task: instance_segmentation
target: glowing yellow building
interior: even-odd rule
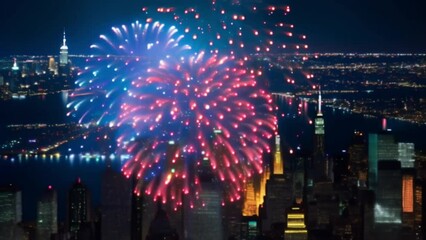
[[[308,232],[306,228],[305,221],[304,216],[305,218],[305,215],[303,211],[300,207],[291,207],[287,212],[287,225],[284,232],[284,239],[289,240],[307,240],[308,238]]]

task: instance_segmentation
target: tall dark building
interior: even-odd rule
[[[129,240],[131,236],[130,232],[131,208],[131,181],[128,181],[121,173],[117,172],[110,167],[108,167],[105,172],[102,179],[101,196],[101,236],[102,240],[114,240],[118,239],[123,240]]]
[[[0,240],[19,239],[24,239],[23,230],[17,224],[21,222],[22,218],[22,202],[21,191],[11,184],[6,186],[1,186],[0,189]]]
[[[154,218],[151,222],[146,240],[179,240],[179,237],[177,233],[176,229],[174,229],[170,223],[169,217],[168,216],[165,210],[162,209],[161,205],[161,201],[158,201],[157,211]]]
[[[348,153],[349,153],[349,171],[348,180],[349,184],[364,188],[367,187],[368,166],[367,147],[365,140],[365,137],[363,133],[359,131],[355,131],[353,136],[351,145],[350,145]]]
[[[90,203],[88,189],[81,183],[81,179],[79,177],[73,185],[69,192],[68,220],[69,228],[70,234],[71,232],[72,237],[77,238],[82,226],[83,225],[90,220],[89,217],[90,212],[89,207],[89,201]]]
[[[144,199],[142,195],[133,193],[132,195],[131,206],[131,240],[142,240],[143,238],[142,234],[143,222],[143,201]]]
[[[37,208],[37,239],[40,240],[50,239],[52,235],[58,233],[58,209],[57,194],[55,190],[50,185],[44,193],[41,199],[38,203]]]

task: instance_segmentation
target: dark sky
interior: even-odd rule
[[[426,1],[422,0],[295,0],[288,2],[293,9],[287,20],[295,24],[297,32],[307,34],[311,51],[316,52],[426,52]],[[56,54],[61,43],[62,31],[65,26],[68,34],[70,53],[88,53],[88,47],[95,42],[100,34],[109,32],[111,26],[129,23],[142,17],[140,9],[148,1],[132,0],[21,0],[16,1],[8,0],[2,0],[0,4],[0,55],[21,54]]]

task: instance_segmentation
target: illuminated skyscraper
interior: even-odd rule
[[[62,68],[68,64],[68,46],[66,44],[66,37],[65,32],[64,30],[63,37],[63,43],[61,47],[60,48],[60,52],[59,63]]]
[[[402,174],[402,222],[405,227],[409,228],[414,229],[414,193],[415,189],[414,182],[415,172],[407,169],[403,169]]]
[[[300,206],[294,206],[288,209],[286,214],[287,216],[286,220],[287,224],[284,233],[284,239],[287,240],[307,240],[308,238],[308,232],[305,223],[305,216],[304,212],[301,208]]]
[[[402,189],[401,178],[402,180],[400,162],[396,160],[383,160],[378,162],[378,179],[376,193],[376,199],[374,219],[375,219],[375,223],[394,223],[401,224],[402,202]]]
[[[325,157],[325,124],[322,111],[321,109],[322,105],[322,101],[321,90],[319,90],[318,101],[318,109],[317,114],[315,120],[315,128],[314,149],[314,153],[313,158],[314,164],[314,181],[324,180],[327,179],[327,175],[328,171],[327,165]]]
[[[284,172],[284,166],[282,157],[280,151],[279,136],[276,140],[276,148],[274,157],[275,157],[273,166],[274,168],[270,178],[266,184],[266,192],[264,206],[265,215],[263,216],[262,229],[263,231],[267,231],[272,229],[272,225],[280,224],[284,222],[285,216],[285,209],[292,205],[293,199],[292,187],[291,179]]]
[[[242,212],[243,216],[249,216],[258,215],[258,207],[257,202],[255,189],[254,182],[254,178],[251,178],[247,181],[245,189],[244,203],[243,210]]]
[[[37,206],[37,239],[40,240],[50,239],[52,234],[56,234],[58,231],[58,213],[57,211],[58,207],[57,198],[57,194],[55,190],[50,185],[43,195]]]
[[[377,183],[378,179],[378,162],[384,160],[398,160],[398,146],[395,142],[394,137],[392,133],[388,131],[388,132],[377,133],[369,134],[368,139],[368,177],[369,189],[376,190]]]
[[[415,147],[414,143],[404,143],[400,142],[399,144],[398,142],[398,159],[401,163],[401,167],[404,168],[414,168],[414,164],[415,160],[414,161],[415,153]]]

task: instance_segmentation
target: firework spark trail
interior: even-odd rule
[[[165,28],[165,25],[158,22],[150,23],[140,23],[137,21],[128,26],[123,24],[121,27],[112,27],[113,36],[100,35],[101,43],[92,45],[91,47],[95,53],[92,57],[86,60],[87,65],[83,71],[79,73],[79,77],[75,84],[79,87],[70,96],[72,101],[67,106],[70,110],[67,115],[71,115],[79,118],[78,123],[96,122],[98,124],[114,125],[115,120],[120,110],[121,103],[125,100],[131,81],[140,73],[140,69],[146,68],[149,66],[157,66],[162,59],[166,59],[183,51],[190,49],[188,45],[181,45],[180,42],[183,36],[178,34],[178,30],[174,27]]]
[[[207,1],[202,3],[182,5],[178,6],[172,5],[168,6],[148,7],[143,7],[141,11],[149,16],[148,21],[155,19],[165,19],[176,22],[179,27],[183,29],[188,36],[197,43],[200,48],[217,54],[235,55],[239,58],[244,59],[248,59],[252,54],[279,53],[293,53],[303,49],[307,49],[308,45],[303,43],[307,36],[301,34],[295,34],[293,24],[283,21],[290,12],[290,7],[284,4],[268,3],[268,1],[256,2],[258,1],[246,1],[243,3],[239,1]]]
[[[209,172],[215,177],[228,185],[227,197],[231,200],[239,199],[245,180],[254,174],[262,171],[262,155],[269,151],[269,139],[274,135],[276,120],[273,111],[271,96],[257,85],[255,74],[247,70],[243,61],[236,61],[231,56],[225,57],[201,53],[175,61],[161,61],[159,68],[150,68],[133,82],[128,94],[133,98],[122,105],[118,126],[131,125],[132,127],[122,133],[118,141],[119,145],[136,157],[123,166],[123,173],[129,177],[136,174],[140,183],[149,182],[145,192],[155,197],[162,196],[175,201],[176,205],[182,204],[180,192],[191,195],[196,199],[199,192],[200,178]]]

